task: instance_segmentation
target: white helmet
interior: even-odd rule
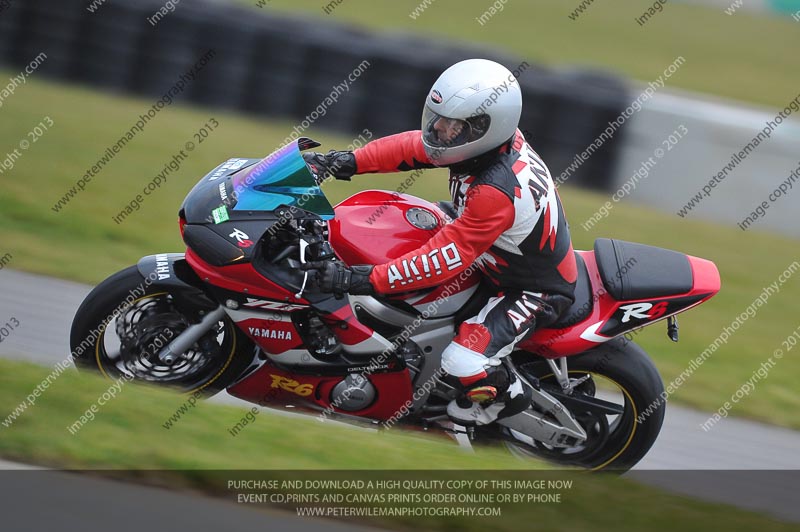
[[[514,75],[501,64],[486,59],[469,59],[455,64],[443,72],[434,84],[426,99],[422,117],[422,140],[429,159],[437,166],[446,166],[468,160],[500,146],[513,136],[518,126],[521,114],[522,100],[520,87]]]

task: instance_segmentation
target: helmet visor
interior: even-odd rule
[[[490,119],[488,115],[480,115],[464,119],[449,118],[436,113],[426,105],[422,117],[422,133],[423,139],[429,146],[444,148],[457,147],[478,140],[488,132]]]

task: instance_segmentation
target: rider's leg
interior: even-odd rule
[[[566,297],[527,292],[518,292],[492,297],[478,315],[462,323],[457,335],[443,353],[442,366],[445,372],[457,378],[464,394],[448,405],[447,411],[450,417],[461,424],[488,424],[499,418],[511,416],[524,410],[530,405],[530,390],[526,390],[521,380],[507,372],[500,359],[512,352],[516,344],[531,335],[536,328],[552,324],[571,302]]]

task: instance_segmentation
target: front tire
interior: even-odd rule
[[[212,395],[225,388],[240,376],[253,359],[249,341],[227,317],[172,364],[168,365],[158,359],[158,352],[189,326],[200,321],[200,309],[187,309],[185,305],[177,305],[175,296],[167,289],[149,284],[134,265],[106,279],[89,294],[76,313],[71,330],[70,345],[74,361],[79,369],[99,372],[108,378],[115,379],[124,376],[128,379],[170,386],[186,393],[201,392],[205,395]]]
[[[624,414],[608,416],[570,410],[581,423],[589,436],[584,445],[563,449],[552,449],[542,446],[533,447],[521,442],[507,442],[507,446],[514,455],[541,458],[561,464],[597,470],[627,471],[643,458],[655,442],[662,427],[666,406],[661,396],[664,390],[662,380],[651,358],[636,344],[624,338],[618,338],[584,353],[567,358],[570,378],[580,378],[588,374],[592,377],[576,387],[575,391],[592,396],[608,394],[605,398],[623,406]],[[539,378],[543,388],[560,389],[547,363],[540,359],[531,361],[531,354],[518,352],[513,355],[518,368],[527,375]],[[612,399],[614,386],[618,389],[618,400]]]

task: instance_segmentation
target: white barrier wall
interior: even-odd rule
[[[741,222],[747,230],[772,231],[800,238],[800,129],[800,112],[795,111],[766,136],[731,170],[711,187],[708,182],[739,160],[739,153],[784,109],[750,108],[723,101],[665,91],[657,94],[628,122],[624,147],[621,151],[614,182],[615,189],[625,186],[631,192],[617,202],[640,202],[688,219],[706,219],[738,227]],[[656,154],[657,148],[664,151],[660,159]],[[750,214],[760,206],[754,217]],[[693,197],[695,204],[688,208]],[[783,184],[783,190],[774,193]]]

